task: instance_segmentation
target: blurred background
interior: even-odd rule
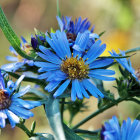
[[[88,18],[93,25],[95,25],[95,33],[99,34],[103,31],[106,31],[104,35],[101,38],[102,42],[107,44],[107,49],[104,55],[109,55],[108,50],[115,49],[118,53],[118,49],[125,50],[136,47],[140,46],[140,0],[85,0],[66,0],[60,0],[60,10],[62,15],[67,16],[72,16],[73,21],[77,17]],[[15,31],[19,37],[24,36],[30,43],[30,38],[31,34],[34,34],[34,27],[43,32],[50,31],[51,26],[55,29],[59,28],[58,27],[56,19],[56,0],[0,0],[0,4],[2,7],[10,23]],[[122,118],[126,119],[128,116],[134,118],[140,111],[138,106],[134,104],[129,102],[129,109],[128,107],[128,103],[124,102],[115,107],[114,107],[91,120],[80,128],[92,130],[100,128],[104,120],[111,118],[114,114]],[[29,128],[33,120],[36,120],[37,122],[36,132],[52,133],[48,125],[43,108],[40,107],[33,110],[35,117],[30,119],[25,122]],[[9,125],[7,125],[6,128],[2,129],[0,137],[1,140],[26,140],[27,136],[19,128],[11,129]],[[9,48],[10,45],[0,30],[0,65],[8,63],[5,59],[5,55],[10,55]],[[79,113],[74,120],[73,124],[77,123],[89,114],[93,112],[97,109],[97,99],[92,97],[88,102],[89,108],[85,113]],[[140,53],[137,53],[131,58],[133,67],[136,69],[140,68],[140,62],[138,61],[140,58]],[[108,82],[110,83],[105,83],[105,87],[111,89],[112,91],[116,90],[112,87],[115,83]],[[66,110],[65,115],[66,121],[68,121],[68,113]]]

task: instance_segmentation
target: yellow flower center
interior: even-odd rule
[[[85,60],[84,62],[82,58],[81,57],[78,61],[77,57],[78,59],[78,55],[75,59],[73,56],[70,58],[65,58],[67,59],[62,61],[64,62],[61,64],[61,70],[65,73],[69,75],[67,76],[71,79],[77,79],[81,80],[88,77],[89,67],[86,63],[85,65]]]
[[[0,110],[5,109],[9,107],[11,103],[11,101],[8,95],[6,94],[5,93],[1,88],[0,90]]]
[[[30,55],[30,50],[31,52],[32,48],[30,45],[26,44],[24,44],[23,49],[24,47],[24,52],[25,50],[26,54]],[[17,57],[19,62],[22,62],[24,58],[18,54]]]

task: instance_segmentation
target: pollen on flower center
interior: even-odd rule
[[[7,95],[1,88],[0,90],[0,110],[8,108],[10,106],[11,102],[9,95]]]
[[[71,79],[77,79],[81,80],[88,77],[89,66],[85,64],[85,60],[84,62],[82,58],[81,57],[78,61],[77,57],[75,58],[72,56],[71,58],[67,58],[66,61],[65,59],[61,65],[61,70],[65,73],[69,75],[67,76]]]
[[[23,49],[24,47],[24,52],[29,55],[30,55],[30,51],[32,50],[31,46],[27,45],[29,44],[24,44]],[[18,54],[17,57],[19,62],[22,62],[24,58]]]

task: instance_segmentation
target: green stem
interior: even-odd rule
[[[73,114],[70,114],[69,126],[71,127],[72,125],[72,123],[74,116]]]
[[[61,119],[63,123],[63,121],[64,110],[64,106],[65,98],[62,98],[61,111]]]
[[[33,135],[26,126],[22,123],[18,124],[16,124],[16,126],[22,129],[27,135],[29,137],[33,136]]]
[[[119,98],[116,100],[114,101],[116,102],[113,102],[106,106],[104,106],[98,110],[87,117],[73,127],[72,129],[75,129],[79,127],[94,117],[108,109],[112,107],[125,100],[126,100],[126,96],[125,98]]]
[[[61,19],[61,15],[59,5],[59,0],[57,0],[57,14]]]
[[[140,101],[139,100],[135,98],[130,98],[132,99],[126,99],[129,101],[136,102],[134,103],[140,104]]]
[[[74,132],[77,133],[87,134],[96,135],[102,130],[100,129],[94,131],[91,131],[79,129],[75,129]]]

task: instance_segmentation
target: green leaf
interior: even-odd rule
[[[130,49],[124,52],[126,53],[126,54],[138,51],[140,51],[140,47],[135,47],[137,48]]]
[[[100,37],[107,31],[104,31],[100,33],[99,36]]]
[[[85,140],[79,136],[72,131],[67,125],[63,124],[64,130],[66,137],[67,140]]]
[[[29,140],[54,140],[54,139],[53,135],[52,135],[48,133],[36,133],[36,136],[30,137]]]
[[[61,19],[61,15],[59,5],[59,0],[57,0],[57,14]]]
[[[20,40],[15,33],[12,28],[9,24],[7,19],[6,16],[5,16],[3,11],[1,7],[0,8],[0,27],[2,30],[4,34],[7,39],[11,44],[17,52],[17,53],[23,57],[28,59],[29,60],[33,60],[34,58],[29,56],[22,50],[21,49],[20,44],[21,46]]]
[[[59,99],[57,99],[53,98],[53,94],[49,94],[51,95],[49,97],[45,104],[45,110],[50,126],[51,127],[54,134],[55,139],[58,140],[66,140],[64,132],[63,127],[61,120],[61,117],[59,107]]]
[[[97,58],[106,58],[115,59],[113,58],[117,59],[116,58],[118,59],[131,57],[132,55],[128,56],[117,56],[119,57],[111,56],[102,56]]]
[[[138,114],[136,118],[138,120],[140,120],[140,114]]]
[[[36,125],[36,121],[33,121],[32,125],[31,126],[31,132],[33,135]]]

